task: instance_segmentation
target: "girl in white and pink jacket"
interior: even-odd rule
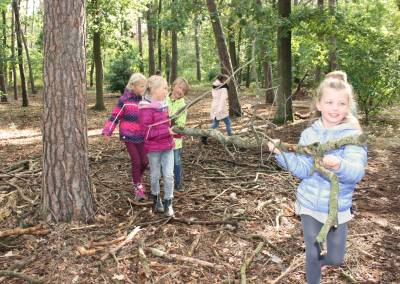
[[[228,75],[221,74],[217,76],[217,79],[213,82],[212,89],[212,96],[213,100],[212,101],[210,115],[211,115],[212,123],[211,128],[215,129],[219,127],[219,123],[221,120],[225,123],[228,136],[232,136],[231,122],[227,105],[228,93],[228,84],[227,86]]]

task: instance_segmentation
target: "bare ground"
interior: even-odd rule
[[[92,224],[46,222],[40,219],[41,163],[42,150],[40,133],[41,97],[38,95],[30,98],[31,106],[25,110],[19,107],[20,101],[0,106],[0,233],[13,228],[43,224],[44,228],[36,234],[26,234],[0,238],[0,283],[25,283],[20,278],[3,276],[3,270],[15,272],[50,283],[239,283],[241,278],[240,269],[245,260],[250,259],[259,244],[263,246],[249,263],[246,273],[248,283],[304,283],[304,248],[299,220],[293,213],[294,190],[298,181],[289,174],[278,169],[268,154],[255,150],[231,149],[236,158],[231,158],[220,145],[213,141],[204,147],[197,139],[185,138],[183,155],[185,192],[175,194],[174,206],[177,219],[169,219],[153,214],[149,205],[132,202],[129,159],[124,147],[115,136],[111,143],[106,143],[97,133],[117,99],[110,95],[105,96],[108,112],[98,112],[88,109],[89,141],[89,153],[97,220]],[[354,200],[355,219],[350,223],[347,252],[344,265],[339,268],[329,268],[324,271],[322,283],[400,283],[400,257],[399,180],[400,164],[398,157],[400,142],[399,134],[400,108],[394,108],[376,119],[367,129],[370,135],[369,158],[366,176],[357,187]],[[296,142],[307,121],[298,121],[280,130],[265,126],[268,135],[290,142]],[[208,111],[209,102],[205,101],[189,110],[188,127],[208,127]],[[249,135],[248,123],[256,97],[241,97],[246,113],[244,117],[233,121],[235,134]],[[111,256],[106,254],[138,226],[143,229]],[[305,113],[310,102],[305,99],[294,102],[295,110]],[[272,108],[264,106],[258,109],[257,114],[270,119]],[[169,257],[154,256],[150,248],[167,252]],[[92,251],[93,255],[81,255],[82,247]],[[21,161],[29,162],[11,171],[11,167]],[[139,247],[144,247],[145,258],[139,258]],[[200,92],[192,92],[187,99],[191,99]],[[93,105],[93,94],[89,98],[89,108]],[[258,120],[257,125],[262,126],[264,122]]]

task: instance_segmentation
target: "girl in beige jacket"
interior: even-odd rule
[[[212,89],[212,101],[210,114],[212,121],[211,128],[215,129],[219,127],[219,123],[222,119],[226,125],[226,129],[228,136],[232,136],[231,121],[229,117],[229,113],[227,104],[228,96],[228,84],[227,86],[228,75],[221,74],[217,76],[217,79],[213,82]]]

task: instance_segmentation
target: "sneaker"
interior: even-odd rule
[[[178,185],[177,187],[176,185],[176,191],[179,192],[184,192],[185,191],[183,186],[182,185]]]
[[[172,206],[172,199],[164,199],[164,212],[165,216],[169,217],[173,217],[174,216],[174,212]]]
[[[141,201],[145,199],[145,188],[143,184],[139,184],[135,186],[135,200],[137,201]]]
[[[159,213],[163,213],[164,211],[164,206],[159,195],[155,195],[151,194],[151,195],[153,199],[153,206],[154,212]]]

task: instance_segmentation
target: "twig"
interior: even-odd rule
[[[8,230],[2,231],[0,233],[0,238],[4,237],[21,235],[24,234],[40,235],[49,233],[49,230],[45,230],[43,224],[40,224],[35,226],[27,228],[20,228],[20,227]]]
[[[246,276],[246,270],[247,268],[250,264],[255,256],[260,252],[264,245],[263,241],[262,243],[261,241],[256,248],[252,253],[244,262],[241,266],[240,270],[241,278],[241,284],[245,284],[247,283]]]
[[[281,275],[273,280],[274,281],[269,282],[269,284],[275,284],[277,283],[285,277],[290,272],[296,269],[303,264],[302,260],[304,259],[301,257],[295,257],[290,265],[285,271],[281,273]]]
[[[142,265],[146,278],[151,278],[151,270],[148,262],[147,259],[146,255],[145,255],[143,247],[144,247],[143,240],[139,242],[138,251],[140,264]]]
[[[35,284],[38,283],[44,283],[44,280],[35,278],[33,278],[24,274],[15,271],[5,270],[0,270],[0,275],[11,277],[14,277],[22,279],[28,282],[29,283]]]
[[[193,254],[196,248],[197,247],[200,240],[201,234],[200,236],[199,234],[195,236],[195,238],[192,243],[188,252],[188,256],[191,257]]]
[[[138,232],[142,230],[139,226],[136,226],[131,232],[122,243],[121,243],[117,246],[113,248],[108,252],[102,256],[101,260],[105,260],[111,253],[111,255],[115,255],[118,250],[128,243],[131,242],[134,237]]]
[[[234,220],[225,220],[209,221],[193,220],[181,218],[171,218],[171,221],[176,222],[184,223],[190,225],[196,224],[205,225],[215,225],[228,224],[233,226],[238,227],[238,222]]]

